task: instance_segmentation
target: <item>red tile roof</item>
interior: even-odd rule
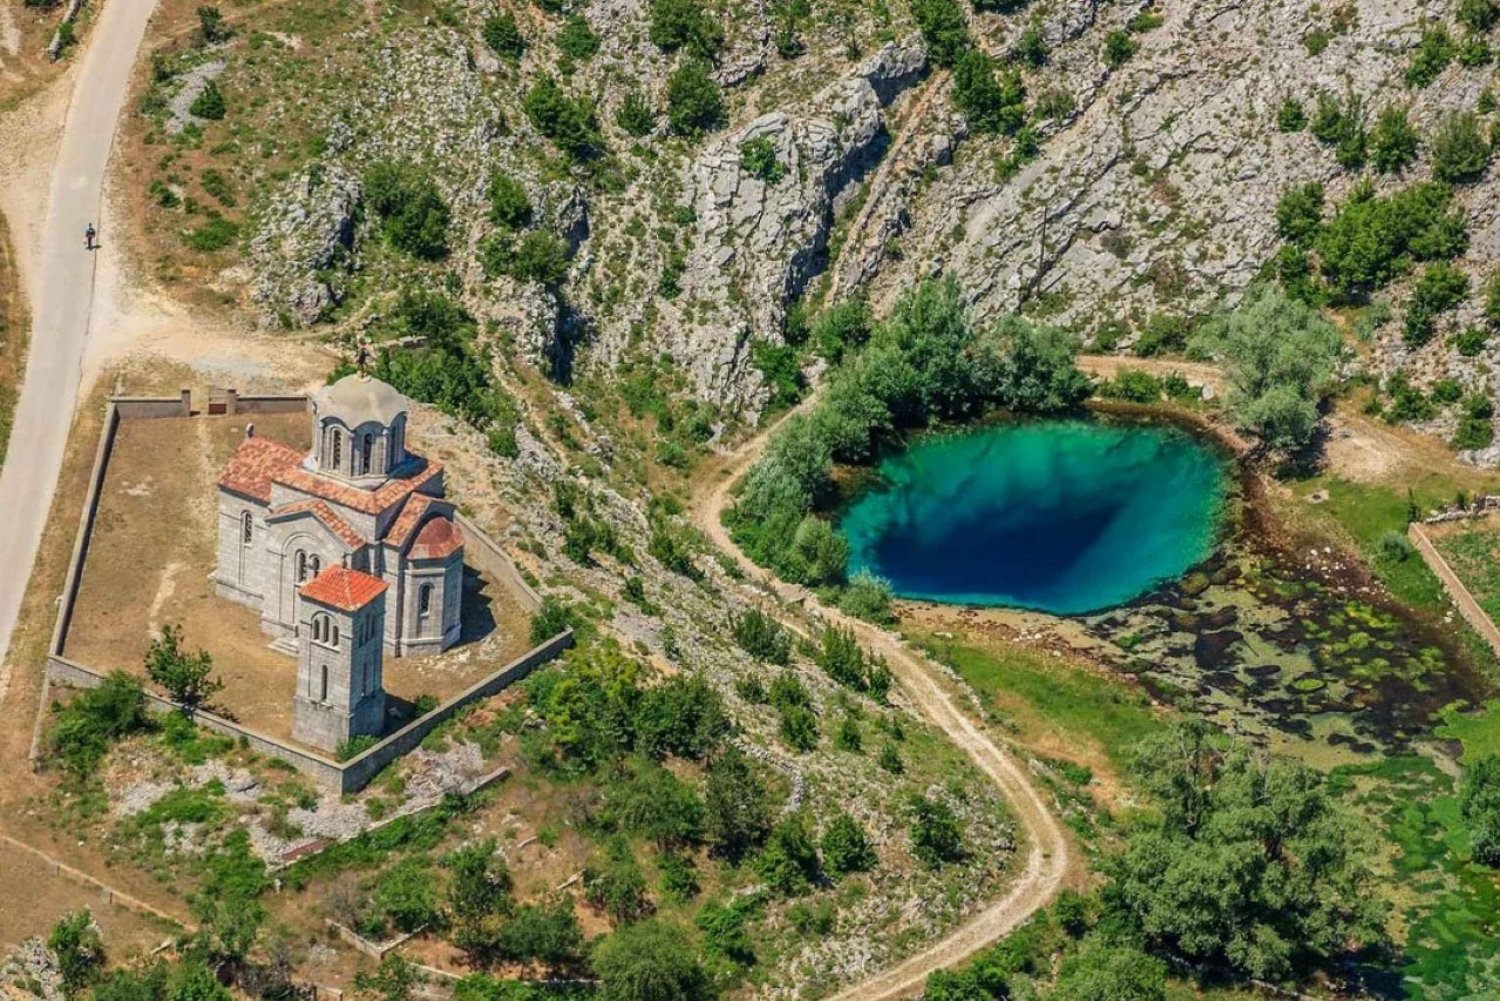
[[[360,534],[322,500],[310,500],[286,504],[272,510],[270,514],[272,518],[304,512],[310,512],[328,527],[335,535],[352,548],[361,548],[368,543]]]
[[[464,543],[463,533],[453,520],[445,516],[439,516],[428,520],[418,534],[407,555],[412,559],[437,559],[446,558],[463,547]]]
[[[274,482],[366,514],[377,514],[392,507],[403,498],[420,489],[441,473],[443,466],[436,461],[420,460],[423,464],[415,472],[389,480],[373,491],[351,486],[305,470],[298,464],[277,470],[271,475]]]
[[[219,479],[219,486],[264,503],[270,503],[271,482],[282,472],[296,467],[304,456],[295,449],[270,439],[258,437],[249,437],[242,441],[224,468]]]
[[[301,597],[347,612],[354,612],[364,607],[387,591],[387,583],[368,574],[340,566],[328,568],[302,587],[299,593]]]
[[[414,494],[408,498],[398,515],[388,526],[383,537],[384,542],[399,549],[404,547],[420,524],[422,518],[436,499],[426,495]]]

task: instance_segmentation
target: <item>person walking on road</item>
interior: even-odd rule
[[[93,251],[96,247],[95,241],[97,233],[93,224],[89,223],[86,228],[85,233],[85,240],[86,250]]]

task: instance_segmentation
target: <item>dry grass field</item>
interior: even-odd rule
[[[113,959],[122,960],[148,952],[171,935],[173,930],[164,923],[107,902],[99,891],[54,873],[44,861],[24,850],[0,842],[0,957],[4,956],[26,939],[35,935],[45,936],[54,922],[68,912],[88,908],[100,927]]]

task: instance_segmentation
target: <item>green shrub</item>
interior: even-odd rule
[[[704,836],[715,852],[736,865],[748,853],[762,843],[770,829],[770,816],[765,785],[757,775],[751,761],[735,747],[729,746],[709,762],[704,794]]]
[[[1488,447],[1494,440],[1493,416],[1494,418],[1494,403],[1484,393],[1474,393],[1463,400],[1453,443],[1457,449],[1480,449]]]
[[[559,286],[565,279],[569,268],[570,252],[567,243],[553,233],[541,230],[527,232],[517,243],[511,263],[511,274],[520,280],[537,282],[549,287]]]
[[[90,912],[86,909],[67,913],[54,925],[47,940],[47,947],[55,954],[63,989],[71,997],[79,994],[98,979],[103,970],[106,958],[104,942]]]
[[[667,117],[672,130],[678,134],[693,138],[722,127],[726,119],[726,114],[722,92],[717,82],[713,79],[705,62],[695,59],[683,64],[670,76],[667,87]]]
[[[1013,134],[1024,124],[1026,111],[1025,101],[1026,93],[1020,74],[1013,69],[1001,69],[997,74],[995,61],[978,49],[967,49],[956,58],[953,73],[953,93],[955,102],[964,115],[971,129],[975,132]]]
[[[1157,403],[1161,398],[1164,391],[1161,381],[1146,370],[1134,369],[1120,369],[1112,380],[1099,384],[1099,394],[1106,398],[1141,404]]]
[[[626,842],[622,838],[610,841],[603,854],[595,857],[583,870],[582,882],[585,900],[617,922],[638,920],[650,912],[650,903],[646,894],[646,881]]]
[[[770,6],[770,11],[772,26],[772,39],[778,53],[782,58],[790,60],[800,56],[805,48],[801,35],[802,29],[812,13],[810,0],[773,0]]]
[[[1439,123],[1429,140],[1432,153],[1433,175],[1440,181],[1452,183],[1465,183],[1479,179],[1487,170],[1491,154],[1490,144],[1482,137],[1477,116],[1470,112],[1457,112],[1446,115]]]
[[[1455,307],[1468,295],[1469,281],[1465,274],[1447,262],[1441,261],[1428,266],[1416,283],[1405,315],[1403,338],[1410,345],[1425,344],[1432,337],[1434,317]]]
[[[222,217],[215,216],[185,234],[184,241],[188,247],[198,252],[209,253],[221,250],[231,245],[239,236],[239,225]]]
[[[1384,109],[1378,118],[1370,139],[1370,151],[1372,164],[1383,173],[1397,173],[1416,161],[1419,137],[1409,121],[1407,108],[1393,105]]]
[[[538,645],[557,635],[573,625],[573,612],[567,604],[552,596],[544,598],[540,607],[530,621],[530,639],[533,645]]]
[[[895,621],[892,608],[893,596],[890,582],[867,571],[859,571],[839,593],[838,606],[844,613],[878,625],[886,625]]]
[[[80,693],[65,706],[54,705],[55,719],[48,741],[50,755],[59,761],[71,775],[82,778],[92,774],[111,746],[121,740],[150,726],[144,694],[139,680],[121,671],[116,671],[107,676],[99,687]]]
[[[649,7],[649,39],[666,53],[683,49],[691,56],[704,60],[714,60],[724,45],[724,32],[715,13],[707,8],[703,0],[651,0]]]
[[[1307,126],[1307,117],[1300,101],[1289,96],[1283,102],[1278,111],[1277,120],[1277,128],[1284,133],[1294,133],[1302,131]]]
[[[741,164],[746,172],[768,184],[775,185],[785,176],[787,167],[779,160],[774,144],[768,137],[762,136],[747,141],[740,146]]]
[[[1485,865],[1494,866],[1500,863],[1500,759],[1491,753],[1480,757],[1464,770],[1460,799],[1462,820],[1468,832],[1475,859]]]
[[[1106,65],[1114,70],[1121,67],[1133,57],[1139,48],[1139,43],[1126,32],[1121,30],[1113,30],[1106,35],[1103,51],[1103,58]]]
[[[846,812],[840,811],[830,822],[821,839],[822,862],[829,874],[836,879],[849,874],[868,871],[874,868],[877,862],[877,856],[863,827]]]
[[[1314,307],[1290,298],[1277,288],[1256,289],[1234,310],[1206,322],[1194,337],[1190,353],[1196,357],[1220,358],[1229,380],[1227,407],[1239,426],[1251,431],[1272,449],[1297,449],[1309,442],[1317,426],[1319,404],[1332,385],[1335,367],[1344,347],[1337,331]]]
[[[575,13],[566,19],[556,38],[556,44],[565,57],[582,61],[590,60],[599,50],[601,45],[600,40],[583,16]]]
[[[1458,45],[1456,57],[1459,64],[1467,68],[1473,68],[1486,65],[1491,62],[1494,54],[1488,42],[1481,36],[1470,34]]]
[[[1386,378],[1386,391],[1391,401],[1384,414],[1386,420],[1393,424],[1408,421],[1420,421],[1429,419],[1435,415],[1435,407],[1425,394],[1411,383],[1405,370],[1397,370]]]
[[[380,876],[375,883],[373,901],[398,930],[410,933],[435,923],[439,916],[437,890],[430,867],[424,859],[408,858],[399,862]]]
[[[818,352],[831,362],[839,362],[847,351],[863,346],[869,338],[874,321],[868,303],[862,298],[847,299],[824,309],[809,324],[809,339]]]
[[[789,747],[800,752],[810,752],[817,747],[819,736],[817,717],[808,707],[797,705],[790,705],[779,708],[780,722],[778,731],[781,738]]]
[[[1054,87],[1043,91],[1037,97],[1033,105],[1036,118],[1043,120],[1062,121],[1073,115],[1077,107],[1076,100],[1070,92],[1060,88]]]
[[[1452,345],[1461,357],[1471,358],[1477,356],[1482,352],[1488,340],[1488,331],[1482,327],[1475,326],[1467,328],[1453,336]]]
[[[503,171],[497,170],[491,174],[488,187],[489,217],[491,223],[509,230],[519,230],[531,225],[534,212],[532,204],[524,186]]]
[[[616,115],[616,124],[628,134],[639,138],[647,135],[655,129],[657,113],[645,96],[636,90],[627,92]]]
[[[956,0],[913,0],[909,8],[925,41],[932,61],[940,67],[950,67],[955,64],[960,54],[970,46],[966,16]]]
[[[430,177],[411,165],[385,161],[373,165],[364,175],[365,199],[380,221],[381,233],[393,248],[424,260],[439,260],[447,255],[451,210]]]
[[[1493,0],[1460,0],[1457,11],[1457,19],[1473,32],[1486,32],[1495,24],[1500,14],[1500,6]]]
[[[1307,244],[1317,232],[1321,224],[1324,202],[1324,188],[1318,181],[1287,188],[1279,199],[1276,210],[1277,232],[1286,240],[1301,245]]]
[[[360,734],[347,739],[341,742],[336,749],[336,759],[341,762],[350,760],[375,746],[380,741],[377,736],[369,734]]]
[[[486,43],[496,54],[508,59],[517,60],[524,54],[526,44],[513,13],[508,10],[487,18],[482,27],[482,35]]]
[[[200,37],[203,43],[209,45],[221,44],[233,37],[234,31],[224,18],[221,11],[217,7],[205,5],[197,8],[196,13],[198,17]]]
[[[945,802],[920,795],[913,795],[909,808],[912,817],[910,831],[913,856],[932,869],[963,859],[965,854],[960,824],[952,809]]]
[[[783,896],[794,896],[808,892],[821,878],[821,865],[807,819],[802,813],[793,813],[776,825],[755,863],[756,872],[773,891]]]
[[[804,383],[796,350],[792,345],[766,340],[757,340],[752,343],[751,354],[751,364],[762,374],[762,384],[771,390],[767,405],[774,410],[794,405],[801,399]]]
[[[533,126],[573,159],[582,160],[596,155],[604,149],[603,139],[599,132],[592,103],[585,98],[570,98],[551,74],[544,73],[527,91],[522,102],[522,109]]]
[[[712,998],[715,991],[694,950],[679,926],[655,919],[619,929],[595,945],[591,962],[595,974],[600,978],[599,1001],[640,1001],[647,998],[675,999],[689,1001]]]
[[[1445,26],[1438,24],[1425,29],[1405,73],[1405,80],[1408,86],[1421,89],[1432,83],[1447,66],[1455,54],[1454,45]]]
[[[203,649],[194,654],[187,654],[181,650],[181,625],[168,624],[163,627],[159,636],[152,639],[144,659],[144,667],[149,678],[164,689],[174,702],[191,710],[203,704],[224,687],[223,682],[211,676],[213,665],[211,656]]]
[[[1040,68],[1046,63],[1049,53],[1044,30],[1040,22],[1032,20],[1022,32],[1017,41],[1014,51],[1015,58],[1023,64],[1033,68]]]
[[[1185,349],[1193,328],[1191,320],[1187,317],[1165,313],[1155,313],[1148,318],[1134,347],[1134,353],[1141,357],[1152,357],[1168,354],[1181,354]]]
[[[223,95],[216,82],[210,78],[205,84],[203,89],[190,105],[189,110],[190,114],[198,118],[213,121],[222,120],[228,111]]]
[[[1468,243],[1462,214],[1448,212],[1452,194],[1445,184],[1430,182],[1414,184],[1387,197],[1376,196],[1367,189],[1358,188],[1321,230],[1314,241],[1325,280],[1345,299],[1356,299],[1385,285],[1406,270],[1412,260],[1433,260],[1450,258],[1461,252]]]
[[[728,906],[715,902],[709,902],[699,913],[695,922],[703,934],[703,946],[710,955],[724,958],[741,966],[752,966],[756,961],[753,945],[747,932],[744,913],[739,906]]]
[[[1328,32],[1320,27],[1308,32],[1303,38],[1303,43],[1308,55],[1314,57],[1321,54],[1325,50],[1330,41],[1330,36]]]
[[[204,191],[225,207],[234,207],[237,202],[227,178],[220,170],[209,168],[204,170],[201,176],[201,181]]]
[[[790,663],[792,640],[790,634],[772,618],[757,608],[751,608],[742,614],[731,616],[730,623],[731,633],[739,646],[756,659],[772,664],[785,665]]]

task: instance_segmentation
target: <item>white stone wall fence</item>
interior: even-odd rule
[[[249,729],[236,722],[201,709],[192,714],[197,724],[235,739],[260,754],[285,761],[320,786],[344,794],[358,791],[391,762],[415,749],[431,731],[471,703],[497,694],[571,647],[575,636],[571,627],[541,643],[467,689],[346,762],[337,762],[312,751]],[[112,397],[109,401],[50,643],[30,750],[33,767],[39,767],[43,725],[50,705],[52,683],[89,689],[101,685],[108,672],[66,658],[66,644],[100,501],[102,485],[120,424],[123,420],[191,416],[191,391],[184,389],[178,397]],[[484,568],[515,588],[530,611],[540,608],[541,599],[499,547],[471,520],[458,514],[457,519]],[[236,413],[293,412],[307,407],[306,397],[274,396],[236,396]],[[184,710],[182,706],[147,690],[147,707],[155,715]]]
[[[1437,524],[1479,518],[1500,509],[1500,495],[1477,495],[1467,507],[1450,509],[1435,513],[1423,519],[1423,524]]]

